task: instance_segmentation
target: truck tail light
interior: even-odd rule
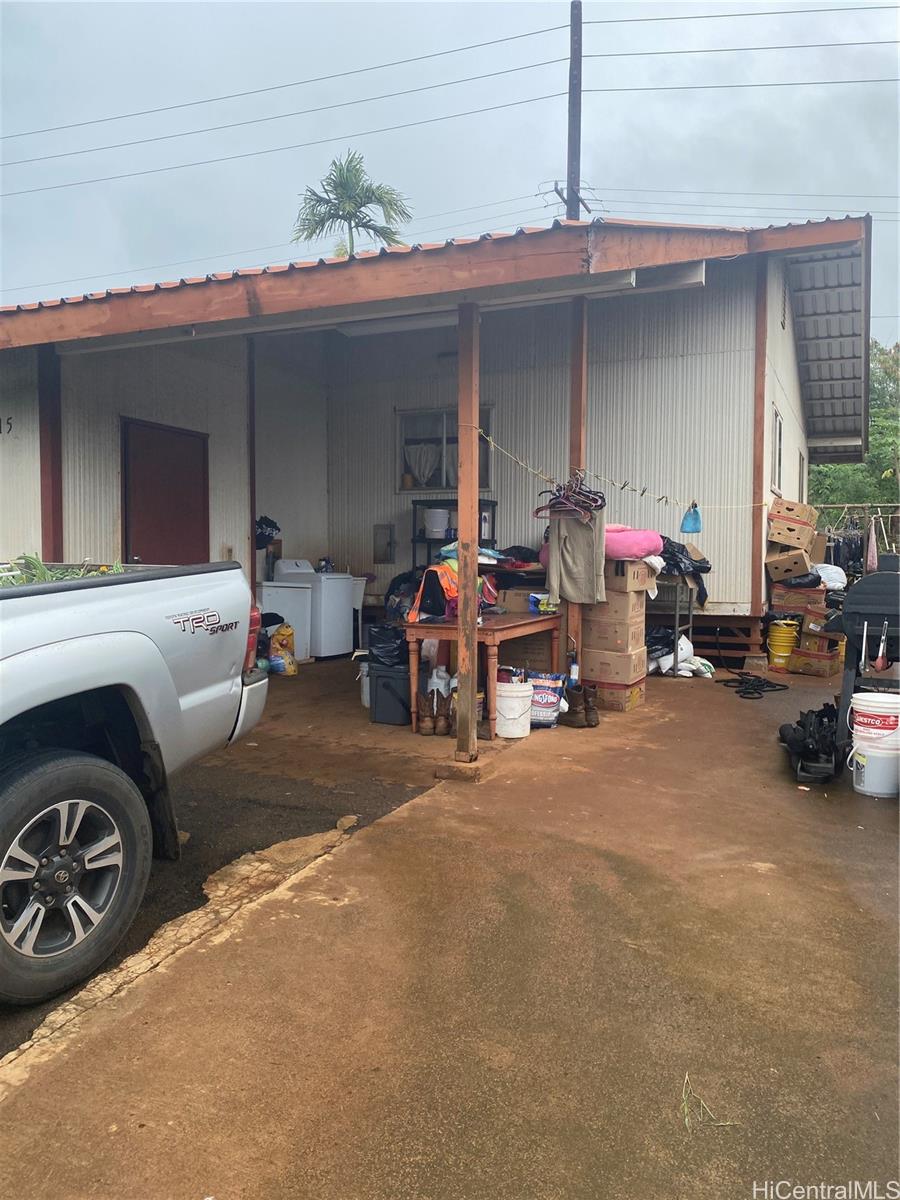
[[[244,672],[251,670],[256,666],[257,652],[257,641],[261,626],[261,613],[257,605],[252,605],[250,611],[246,652],[243,667]]]

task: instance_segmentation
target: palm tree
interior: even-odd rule
[[[359,152],[348,150],[345,157],[333,159],[321,186],[321,193],[310,187],[305,190],[295,224],[293,242],[316,240],[340,232],[346,237],[342,247],[348,256],[354,254],[354,233],[367,233],[373,240],[390,246],[401,243],[396,226],[411,219],[412,214],[403,195],[391,185],[374,183],[366,172],[363,157]],[[373,209],[380,209],[382,222],[375,220]]]

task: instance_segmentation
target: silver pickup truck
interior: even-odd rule
[[[87,976],[107,958],[130,925],[145,891],[152,856],[179,857],[178,831],[168,784],[172,776],[186,765],[244,735],[258,721],[265,703],[267,679],[255,666],[259,615],[238,562],[179,568],[142,569],[66,582],[0,588],[0,1001],[23,1004],[46,998]]]

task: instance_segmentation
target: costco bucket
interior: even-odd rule
[[[900,693],[874,692],[854,692],[851,698],[848,720],[853,732],[854,749],[875,749],[881,751],[900,751]]]
[[[777,620],[770,624],[767,637],[769,664],[772,669],[782,671],[787,671],[791,651],[796,647],[798,638],[799,628],[798,622],[790,620]]]
[[[498,737],[509,738],[522,738],[529,735],[530,731],[533,688],[532,683],[506,683],[498,682],[496,692],[496,733]]]

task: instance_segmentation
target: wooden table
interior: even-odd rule
[[[507,614],[499,615],[485,614],[477,628],[477,642],[487,647],[487,699],[491,741],[496,738],[496,700],[498,648],[502,642],[546,631],[551,632],[551,663],[556,666],[559,660],[560,615]],[[404,623],[404,632],[408,644],[412,731],[416,733],[418,725],[418,709],[417,700],[420,652],[419,642],[427,639],[456,641],[458,637],[458,624],[454,621],[439,620],[426,622]]]

